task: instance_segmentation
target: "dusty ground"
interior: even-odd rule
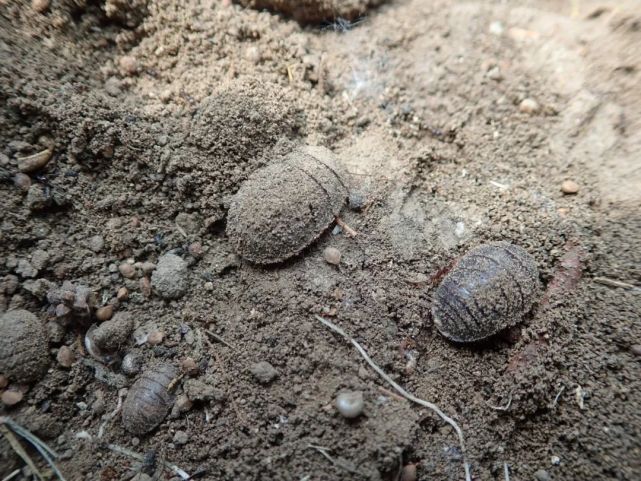
[[[477,2],[396,0],[372,10],[352,24],[340,20],[302,27],[292,19],[222,1],[0,1],[0,276],[0,311],[23,308],[37,315],[48,331],[50,369],[40,381],[26,385],[12,378],[5,390],[25,393],[21,402],[0,412],[33,431],[59,454],[57,463],[68,480],[126,480],[141,472],[167,480],[176,475],[162,468],[163,459],[204,480],[395,480],[402,466],[416,465],[419,479],[463,479],[462,455],[454,431],[430,411],[396,397],[350,345],[318,322],[313,314],[322,314],[356,338],[387,373],[413,394],[437,404],[462,426],[474,480],[505,479],[505,464],[511,480],[641,479],[641,470],[641,112],[641,7],[638,2]],[[235,256],[224,233],[229,200],[250,173],[302,143],[329,146],[341,158],[351,189],[365,198],[363,210],[344,209],[340,218],[359,233],[357,237],[333,227],[301,255],[281,265],[261,269]],[[447,343],[434,328],[429,308],[440,271],[473,246],[489,240],[510,240],[535,256],[545,290],[531,315],[517,327],[477,346]],[[189,356],[198,366],[197,372],[180,380],[175,393],[182,401],[152,433],[135,437],[125,431],[120,416],[108,417],[139,374],[125,376],[118,357],[137,355],[146,367],[160,361],[183,365]],[[86,352],[82,339],[102,306],[131,316],[137,328],[105,366]],[[187,261],[187,293],[167,302],[148,286],[153,264],[170,250]],[[90,317],[57,318],[52,293],[66,281],[89,288],[95,301]],[[350,422],[334,409],[335,395],[346,389],[364,391],[365,414]],[[29,479],[29,469],[0,437],[0,475]],[[19,176],[18,159],[51,147],[54,154],[44,168]],[[251,370],[260,361],[270,362],[278,376],[264,383]],[[331,245],[343,253],[339,268],[325,263],[322,250]],[[564,195],[560,186],[568,179],[578,183],[577,195]],[[148,455],[144,466],[122,450]],[[309,445],[325,447],[333,463]],[[165,334],[154,346],[147,334]]]

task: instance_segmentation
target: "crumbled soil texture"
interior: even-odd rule
[[[21,391],[22,400],[0,412],[36,434],[58,454],[56,464],[69,480],[172,479],[181,475],[163,468],[165,461],[202,480],[395,480],[416,468],[418,479],[463,479],[463,455],[454,430],[428,409],[404,400],[366,363],[354,347],[313,317],[325,316],[357,340],[380,367],[409,392],[438,406],[461,425],[473,480],[522,479],[641,479],[641,170],[638,163],[641,150],[641,15],[636,2],[480,2],[392,0],[357,18],[304,26],[284,13],[257,10],[228,1],[143,1],[1,0],[0,5],[0,312],[25,308],[39,318],[48,333],[49,369],[38,381],[2,378],[3,392]],[[300,254],[276,266],[258,267],[238,257],[224,231],[231,198],[250,174],[305,144],[327,146],[337,154],[345,171],[353,202],[339,214],[344,227],[332,226]],[[520,245],[536,259],[543,290],[533,310],[520,324],[478,345],[448,343],[435,329],[431,314],[433,291],[455,260],[480,243],[501,241]],[[124,428],[118,402],[144,370],[159,363],[170,363],[189,372],[170,386],[176,402],[158,428],[136,438]],[[114,313],[128,313],[135,328],[116,352],[103,352],[84,340],[88,330]],[[0,474],[30,480],[29,470],[3,435],[0,439]],[[334,398],[348,389],[364,392],[364,415],[348,421],[336,412]],[[182,257],[180,268],[172,290],[172,269],[153,272],[160,257],[169,253]],[[23,158],[52,148],[51,159],[32,170]],[[322,253],[327,246],[341,250],[340,265],[327,264]],[[38,453],[23,444],[46,477],[51,473]],[[561,192],[567,179],[579,185],[577,194]],[[170,291],[154,291],[153,282],[163,282]],[[161,292],[177,292],[175,299],[162,299]]]

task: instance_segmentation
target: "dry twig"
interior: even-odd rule
[[[596,277],[592,279],[596,283],[604,285],[610,287],[621,288],[633,290],[641,290],[641,288],[632,284],[605,277]]]
[[[236,348],[231,344],[226,341],[222,338],[211,331],[209,330],[205,330],[206,333],[213,339],[217,341],[234,350],[236,350]]]
[[[471,481],[471,474],[466,452],[462,430],[454,420],[448,416],[436,405],[428,401],[423,400],[414,396],[406,391],[394,381],[377,365],[373,361],[361,345],[355,340],[346,334],[344,331],[334,324],[318,315],[315,315],[316,319],[351,343],[358,351],[368,364],[389,384],[400,394],[407,399],[431,410],[454,429],[458,436],[464,463],[465,477],[466,481]]]
[[[346,235],[353,238],[357,236],[358,233],[346,223],[339,217],[336,217],[336,224],[340,227],[345,231]]]
[[[494,410],[501,411],[506,411],[510,408],[512,401],[512,395],[510,392],[509,397],[507,403],[503,406],[494,406],[490,404],[486,400],[486,405],[492,409]]]
[[[113,452],[127,456],[140,462],[144,462],[144,456],[140,454],[118,445],[112,444],[108,444],[107,448]],[[164,461],[163,459],[161,464],[179,476],[182,480],[190,480],[192,477],[183,470],[174,464]]]
[[[321,446],[309,444],[308,447],[309,448],[317,450],[319,452],[334,465],[351,473],[356,474],[361,474],[357,470],[335,459],[328,453],[328,449]]]

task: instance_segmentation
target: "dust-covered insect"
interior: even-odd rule
[[[337,168],[334,156],[329,150],[322,147],[305,147],[290,154],[281,162],[273,163],[251,175],[232,199],[228,214],[227,234],[236,251],[246,259],[259,264],[267,264],[281,262],[299,253],[317,239],[335,219],[346,201],[347,189]]]
[[[44,374],[49,364],[47,336],[42,322],[33,314],[25,310],[15,310],[4,313],[0,319],[0,373],[19,382],[29,382],[39,380]]]
[[[173,403],[174,397],[172,393],[174,385],[178,377],[178,369],[170,364],[161,364],[144,371],[140,378],[132,385],[123,404],[122,417],[125,429],[133,434],[140,435],[148,433],[160,424],[166,416]]]
[[[454,267],[443,279],[436,291],[432,310],[434,322],[440,333],[448,339],[458,342],[473,342],[489,337],[506,328],[516,324],[531,310],[539,290],[538,271],[535,261],[523,248],[507,243],[480,245],[471,250],[460,259]]]

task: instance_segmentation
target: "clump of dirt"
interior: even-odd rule
[[[36,383],[0,374],[0,390],[8,394],[0,412],[36,434],[57,452],[56,464],[69,479],[124,479],[189,475],[203,479],[396,479],[403,466],[421,478],[462,478],[464,453],[475,479],[503,479],[506,467],[513,479],[639,479],[639,408],[641,333],[640,306],[638,160],[641,112],[638,15],[632,4],[580,2],[571,8],[539,0],[522,7],[482,2],[421,1],[387,2],[354,23],[336,19],[335,28],[304,26],[291,18],[225,1],[0,2],[0,312],[29,311],[46,331],[49,370]],[[270,267],[244,261],[226,230],[231,199],[254,173],[269,167],[302,145],[323,145],[338,155],[350,199],[334,224],[296,256]],[[506,241],[525,249],[536,264],[544,291],[523,321],[482,342],[463,346],[448,342],[437,330],[431,315],[436,289],[455,261],[480,244]],[[163,381],[163,408],[152,431],[132,437],[122,422],[122,403],[150,368],[163,363],[181,370]],[[393,380],[417,396],[437,404],[460,425],[467,443],[463,454],[454,431],[430,411],[406,401],[367,365],[354,347],[322,325],[314,315],[324,316],[354,338]],[[315,2],[300,20],[317,23],[335,14],[351,19],[379,2]],[[20,469],[13,479],[29,479],[31,474],[3,436],[0,440],[0,472]],[[347,391],[363,392],[363,414],[348,420],[336,408],[336,396]],[[109,352],[97,352],[85,340],[96,324],[116,342],[101,341]],[[49,151],[34,168],[24,169],[24,157]],[[296,17],[291,2],[281,2],[284,14]]]

